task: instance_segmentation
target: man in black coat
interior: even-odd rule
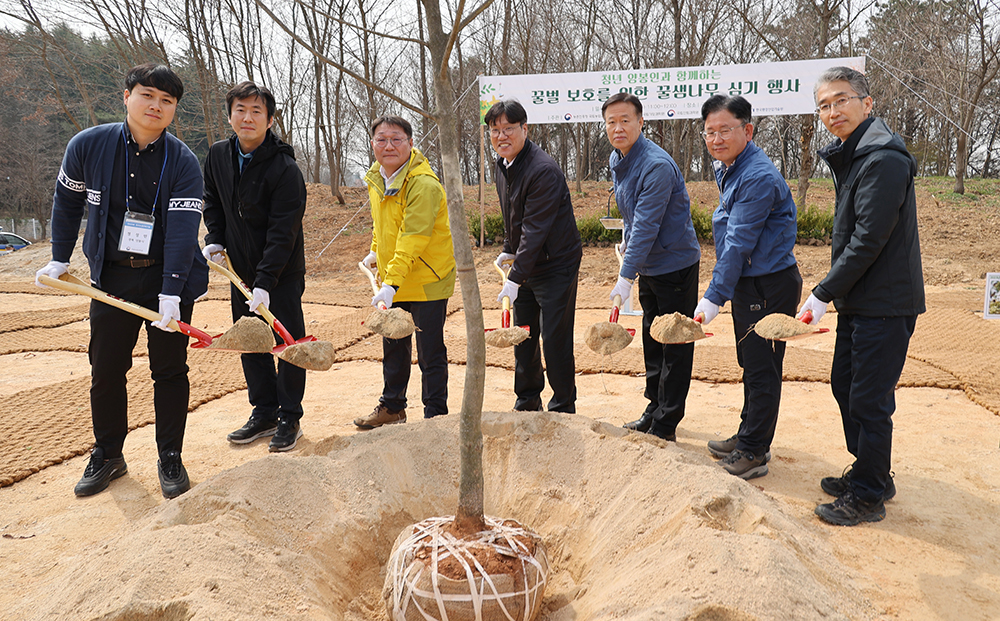
[[[914,180],[917,165],[900,136],[892,132],[883,120],[871,116],[873,102],[865,75],[846,67],[833,67],[820,76],[815,92],[819,115],[836,140],[818,152],[834,173],[836,193],[831,269],[799,310],[799,319],[811,311],[813,324],[818,322],[832,300],[838,312],[837,334],[830,385],[840,408],[847,447],[857,460],[839,477],[825,477],[820,488],[837,499],[833,503],[820,504],[815,511],[824,521],[840,525],[879,521],[885,517],[884,501],[896,495],[891,473],[892,415],[895,409],[894,390],[901,373],[918,314],[926,311],[918,235]]]
[[[505,229],[504,249],[496,261],[497,265],[511,264],[507,280],[498,300],[509,296],[513,309],[513,323],[529,326],[530,338],[515,346],[515,410],[542,411],[541,394],[544,384],[540,341],[544,343],[545,369],[553,394],[547,405],[550,411],[575,412],[576,389],[573,338],[578,273],[582,257],[582,244],[564,174],[553,159],[527,138],[527,114],[520,102],[505,100],[495,104],[485,115],[485,123],[489,126],[492,145],[498,155],[495,178]]]
[[[305,337],[305,331],[301,300],[304,290],[305,261],[302,222],[306,199],[304,179],[295,161],[293,148],[270,132],[276,107],[270,90],[245,81],[226,93],[229,122],[236,135],[212,145],[204,165],[205,191],[204,219],[208,230],[204,252],[205,258],[223,263],[221,251],[226,250],[236,274],[253,290],[252,300],[247,301],[234,285],[231,290],[233,320],[259,313],[261,306],[270,310],[295,339]],[[241,354],[252,411],[247,424],[227,436],[230,443],[245,444],[262,437],[273,436],[268,447],[271,452],[292,450],[302,433],[300,423],[306,374],[304,369],[279,360],[276,371],[273,355],[269,354]]]

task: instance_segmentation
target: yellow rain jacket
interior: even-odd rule
[[[409,161],[387,190],[377,161],[364,176],[369,190],[373,225],[371,251],[376,253],[380,281],[398,288],[393,301],[430,301],[450,298],[454,291],[456,271],[445,191],[420,150],[412,149]]]

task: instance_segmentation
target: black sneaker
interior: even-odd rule
[[[105,458],[104,448],[94,447],[91,453],[91,458],[82,477],[73,490],[75,495],[80,497],[93,495],[106,489],[111,481],[127,473],[127,466],[123,456],[112,458]]]
[[[726,457],[735,450],[738,440],[738,434],[735,434],[726,440],[713,440],[708,442],[708,451],[714,456],[721,459]],[[771,460],[771,453],[768,447],[765,453],[765,464]]]
[[[852,526],[864,522],[877,522],[883,520],[887,514],[882,499],[874,503],[867,503],[859,499],[852,490],[848,491],[831,503],[818,505],[815,510],[815,514],[828,523],[845,526]]]
[[[851,489],[851,473],[853,468],[853,464],[844,469],[842,476],[838,477],[826,477],[821,480],[820,484],[823,491],[828,494],[835,497],[839,497],[843,495]],[[890,477],[883,496],[883,501],[890,501],[896,494],[896,489],[893,478],[893,474],[890,472]]]
[[[190,483],[188,475],[181,459],[180,451],[170,450],[162,454],[157,463],[158,475],[162,493],[165,498],[170,499],[177,497],[190,489]]]
[[[718,463],[728,472],[733,475],[745,480],[765,476],[768,472],[768,467],[766,462],[764,456],[757,456],[747,451],[743,451],[735,449]]]
[[[653,417],[650,413],[644,412],[638,419],[624,424],[623,427],[628,430],[640,432],[644,433],[649,431],[653,421]]]
[[[267,419],[261,416],[255,414],[250,416],[246,424],[239,429],[227,435],[227,439],[230,443],[237,444],[248,444],[260,438],[274,435],[277,427],[277,421]]]
[[[283,419],[278,419],[276,430],[270,443],[268,448],[269,452],[280,452],[289,451],[295,448],[298,439],[303,435],[299,421],[290,421]]]

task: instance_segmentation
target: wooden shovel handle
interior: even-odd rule
[[[362,262],[359,262],[358,265],[360,270],[369,278],[374,294],[378,293],[380,289],[376,275]],[[386,310],[387,308],[384,302],[380,301],[377,306],[381,310]]]
[[[232,265],[228,256],[225,251],[221,251],[225,258],[227,263],[228,269],[211,260],[208,261],[209,266],[217,272],[227,277],[248,300],[252,300],[253,294],[241,279],[232,270]],[[277,319],[271,311],[262,305],[258,307],[261,315],[267,322],[279,335],[286,345],[291,345],[296,342],[294,338]]]

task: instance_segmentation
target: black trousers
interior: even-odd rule
[[[894,390],[904,366],[909,342],[915,328],[916,316],[876,317],[843,314],[838,316],[837,333],[831,377],[832,392],[840,408],[847,447],[850,453],[856,457],[851,474],[851,482],[857,497],[866,502],[873,502],[882,499],[891,475],[892,415],[895,410]]]
[[[278,359],[275,367],[275,357],[269,353],[241,354],[241,361],[248,387],[249,402],[253,407],[253,415],[273,421],[282,418],[291,421],[298,421],[303,415],[302,403],[306,380],[306,370]],[[304,276],[279,282],[273,291],[269,291],[270,301],[269,309],[296,340],[305,336],[304,319],[301,302],[305,287]],[[249,310],[246,297],[232,284],[231,289],[231,307],[234,322],[244,316],[262,318]],[[279,335],[274,332],[276,343],[284,343]]]
[[[416,341],[418,365],[421,371],[421,393],[425,419],[448,414],[448,358],[443,336],[443,329],[447,314],[447,299],[430,301],[394,302],[392,306],[404,309],[411,314],[418,330],[412,335]],[[390,339],[383,337],[383,375],[384,385],[380,403],[395,411],[404,409],[407,404],[406,393],[412,365],[412,338],[408,336],[400,339]]]
[[[776,273],[755,277],[743,277],[738,280],[732,301],[732,311],[738,362],[743,371],[744,400],[736,448],[760,456],[770,448],[775,432],[779,409],[782,384],[783,362],[786,346],[785,342],[765,340],[750,329],[753,325],[768,315],[778,313],[795,316],[801,295],[802,281],[797,264]]]
[[[551,270],[541,275],[532,275],[520,288],[513,305],[512,325],[529,326],[530,337],[514,347],[515,365],[514,391],[516,396],[514,410],[542,411],[541,393],[544,387],[542,352],[544,342],[545,374],[554,393],[548,404],[548,411],[575,413],[576,388],[575,383],[575,360],[573,346],[575,311],[578,283],[579,262],[569,267]]]
[[[651,325],[657,316],[678,312],[689,317],[693,315],[698,299],[698,287],[699,261],[686,268],[665,274],[653,276],[639,275],[639,301],[643,309],[642,338],[646,383],[644,395],[649,402],[645,411],[653,417],[651,431],[664,434],[673,434],[685,414],[686,397],[689,391],[693,364],[694,343],[666,345],[655,341],[650,334]]]
[[[141,327],[145,324],[147,333],[149,366],[154,386],[155,435],[158,450],[161,454],[169,450],[182,450],[190,393],[187,360],[188,337],[178,332],[168,333],[154,327],[138,316],[95,300],[90,305],[91,334],[88,353],[92,371],[90,395],[92,420],[96,446],[103,448],[107,457],[120,457],[128,429],[128,405],[126,372],[132,367],[132,355]],[[162,289],[162,265],[134,268],[105,264],[102,273],[102,291],[158,312],[159,303],[158,296]],[[190,322],[194,304],[181,304],[181,321]]]

